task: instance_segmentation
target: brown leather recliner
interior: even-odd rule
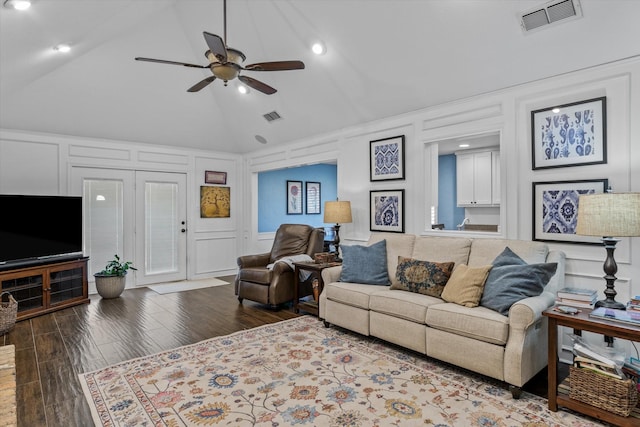
[[[280,304],[294,300],[294,279],[293,270],[286,262],[275,262],[283,257],[306,254],[313,258],[315,253],[322,252],[324,241],[324,229],[302,224],[282,224],[277,230],[272,248],[269,253],[242,256],[238,257],[237,262],[239,268],[235,283],[235,292],[241,304],[244,298],[254,301],[270,305],[275,309]],[[302,283],[300,297],[310,295],[312,291],[310,283]],[[266,267],[271,263],[275,263],[271,269]]]

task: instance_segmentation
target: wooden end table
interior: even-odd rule
[[[558,356],[557,352],[558,334],[558,326],[565,326],[573,329],[576,335],[581,335],[582,330],[601,334],[607,337],[616,337],[636,342],[640,341],[640,326],[633,325],[602,319],[589,317],[592,309],[583,309],[575,315],[560,313],[550,308],[543,312],[544,316],[548,317],[548,406],[551,411],[557,411],[559,405],[618,426],[638,426],[638,418],[632,417],[624,417],[570,398],[568,394],[558,394]]]
[[[293,307],[295,313],[299,313],[300,309],[316,316],[319,316],[319,301],[301,301],[299,296],[300,292],[300,271],[309,271],[316,274],[315,275],[318,281],[318,297],[322,292],[324,285],[321,273],[325,268],[327,268],[341,265],[341,262],[318,263],[310,262],[294,262],[294,292]]]

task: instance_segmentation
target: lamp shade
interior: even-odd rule
[[[352,221],[351,206],[349,201],[326,201],[324,209],[324,223],[334,223],[338,224],[343,223],[351,223]]]
[[[599,193],[580,196],[578,204],[578,213],[576,234],[581,235],[609,237],[623,237],[640,236],[640,193]]]

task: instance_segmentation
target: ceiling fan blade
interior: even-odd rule
[[[241,75],[237,77],[241,81],[252,88],[257,90],[268,95],[276,93],[277,91],[276,89],[268,85],[253,78],[246,76]]]
[[[219,61],[223,63],[227,61],[227,50],[225,44],[223,40],[220,36],[213,34],[209,33],[205,31],[203,34],[206,42],[210,50],[216,57]]]
[[[290,70],[305,69],[305,64],[301,61],[275,61],[273,62],[266,62],[251,64],[245,67],[246,70],[255,71],[279,71]]]
[[[197,92],[199,91],[208,85],[216,79],[216,77],[214,76],[210,76],[199,82],[187,90],[187,92]]]
[[[200,68],[209,68],[209,65],[204,65],[206,66],[199,65],[180,62],[164,60],[149,58],[140,57],[136,57],[135,60],[159,63],[174,65],[179,65],[187,67]]]

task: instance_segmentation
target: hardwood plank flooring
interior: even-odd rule
[[[18,322],[12,331],[0,337],[0,345],[15,344],[16,350],[17,394],[18,427],[93,426],[89,407],[81,391],[78,374],[95,370],[136,357],[154,353],[211,338],[299,316],[288,305],[277,312],[264,305],[245,300],[239,305],[232,284],[162,295],[147,288],[127,289],[120,298],[105,300],[93,294],[89,303]],[[525,386],[525,390],[546,397],[546,370]],[[234,275],[220,278],[233,284]]]

